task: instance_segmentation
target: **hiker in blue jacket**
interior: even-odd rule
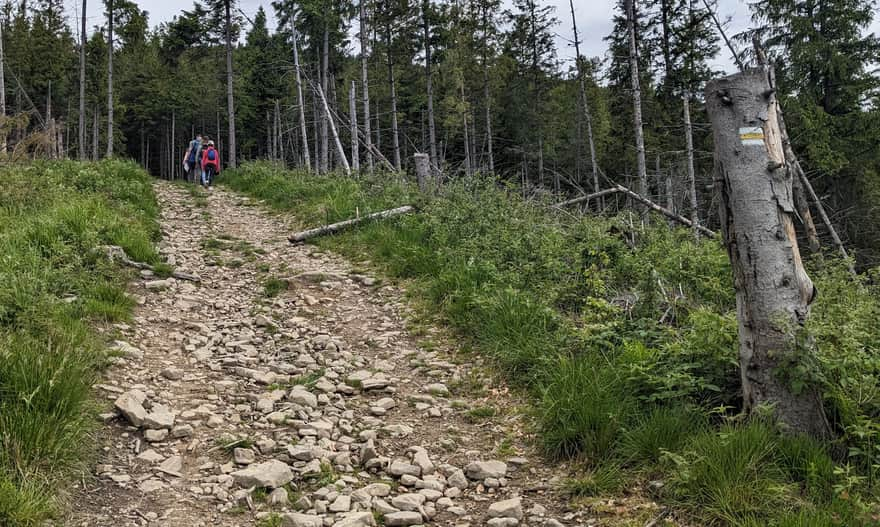
[[[202,154],[202,148],[203,138],[201,134],[197,134],[194,140],[191,141],[185,154],[183,163],[188,174],[187,179],[191,183],[201,182],[202,176],[201,162]]]

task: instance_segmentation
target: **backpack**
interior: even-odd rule
[[[189,163],[195,163],[197,159],[198,154],[198,150],[200,150],[200,148],[197,141],[192,141],[190,144],[190,153],[188,159],[187,159]]]
[[[215,161],[216,159],[216,151],[212,148],[208,150],[207,155],[207,159],[210,161]]]

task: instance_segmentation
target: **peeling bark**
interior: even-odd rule
[[[817,292],[802,264],[793,222],[794,209],[791,171],[787,168],[777,110],[777,100],[771,82],[771,72],[759,67],[711,82],[706,87],[707,108],[712,123],[715,147],[716,184],[720,191],[720,216],[723,235],[733,268],[739,327],[739,354],[744,403],[748,412],[763,406],[772,406],[774,415],[789,432],[825,437],[829,432],[820,394],[809,382],[797,390],[792,368],[813,351],[797,337],[809,315],[809,306]]]

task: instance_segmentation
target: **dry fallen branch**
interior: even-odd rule
[[[621,185],[615,185],[614,187],[595,193],[586,195],[559,203],[555,205],[557,209],[587,201],[611,194],[618,193],[622,193],[627,195],[651,209],[662,214],[668,218],[678,222],[688,227],[694,228],[693,224],[690,220],[671,211],[653,202],[633,191]],[[700,233],[713,238],[717,233],[705,227],[698,225],[695,227]]]
[[[293,234],[289,238],[290,243],[299,243],[311,238],[333,233],[337,232],[347,227],[355,225],[373,219],[383,219],[408,213],[416,210],[411,206],[403,206],[396,208],[387,210],[363,216],[328,225],[307,230]]]
[[[122,247],[111,245],[98,247],[111,261],[117,261],[125,265],[139,269],[146,270],[155,271],[154,267],[143,262],[138,262],[130,259]],[[199,276],[178,271],[172,271],[171,276],[176,279],[199,283],[201,280]]]

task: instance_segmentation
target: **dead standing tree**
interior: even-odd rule
[[[803,267],[795,234],[792,174],[786,162],[771,70],[756,68],[710,82],[706,88],[707,109],[712,124],[715,148],[716,185],[720,190],[720,215],[722,230],[734,273],[739,327],[739,355],[744,403],[747,410],[770,406],[778,420],[792,432],[824,437],[830,434],[820,395],[813,386],[795,390],[792,374],[812,351],[799,336],[817,291]]]

